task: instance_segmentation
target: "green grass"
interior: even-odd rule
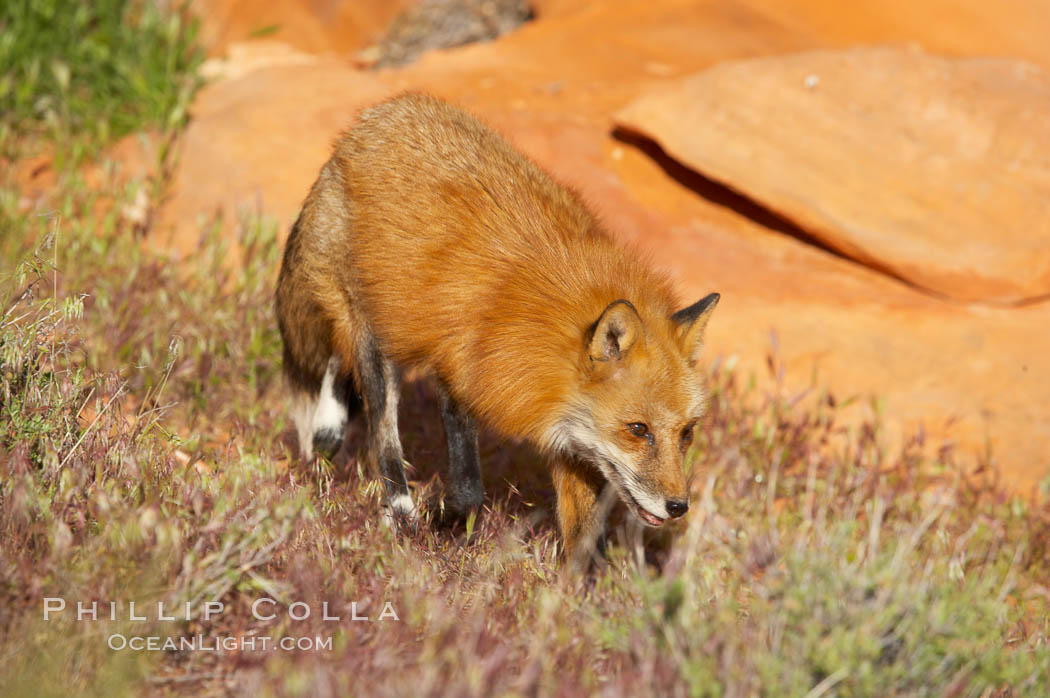
[[[177,126],[185,119],[187,104],[198,83],[195,70],[202,56],[193,46],[197,24],[184,10],[166,11],[150,0],[7,0],[0,4],[0,145],[4,154],[23,144],[28,133],[81,149],[104,143],[147,126],[163,130]]]
[[[710,368],[711,412],[689,458],[693,507],[687,522],[645,537],[620,516],[611,523],[609,563],[583,582],[563,574],[548,475],[535,453],[485,436],[482,443],[488,507],[470,526],[450,531],[428,525],[398,534],[378,525],[379,483],[354,461],[341,473],[327,463],[299,464],[286,416],[271,292],[279,259],[278,230],[263,217],[240,220],[233,239],[222,239],[217,226],[203,231],[192,263],[177,264],[120,212],[145,188],[155,202],[158,182],[123,179],[114,166],[92,187],[68,161],[44,202],[27,211],[8,181],[0,186],[0,549],[0,668],[4,696],[185,694],[315,695],[319,694],[442,695],[957,696],[1046,695],[1049,684],[1050,507],[1045,500],[1019,500],[980,477],[964,476],[947,449],[934,456],[914,442],[894,456],[883,447],[878,422],[847,427],[839,422],[843,403],[826,394],[800,401],[782,391],[774,355],[769,379],[742,375],[727,362]],[[414,496],[423,504],[439,494],[443,443],[435,396],[429,386],[410,383],[404,387],[401,419]],[[105,645],[112,635],[331,637],[328,650],[293,652],[116,652]],[[42,619],[43,598],[164,601],[169,609],[190,601],[196,612],[178,622]],[[56,127],[18,127],[27,139],[78,132],[93,151],[115,128],[92,131],[58,110]],[[249,608],[262,595],[280,601],[277,619],[257,621]],[[205,600],[223,601],[226,613],[207,622],[198,611]],[[285,612],[297,600],[311,604],[312,617],[295,622]],[[324,601],[344,619],[328,623],[319,616]],[[351,600],[372,622],[349,621]],[[375,620],[386,601],[401,619]],[[133,130],[155,123],[140,112]],[[173,83],[192,84],[192,77],[180,72]]]

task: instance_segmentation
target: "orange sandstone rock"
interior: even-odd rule
[[[652,137],[675,158],[792,220],[833,249],[930,291],[958,300],[1015,303],[1050,297],[1050,118],[1050,77],[1031,64],[999,59],[945,59],[908,49],[863,49],[822,51],[725,63],[642,96],[617,115],[618,123]]]

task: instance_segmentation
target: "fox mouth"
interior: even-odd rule
[[[632,493],[628,481],[633,479],[622,470],[614,460],[604,455],[597,449],[583,446],[580,450],[587,454],[589,458],[599,469],[605,477],[608,484],[612,486],[622,502],[646,525],[655,528],[662,527],[667,518],[656,515],[644,507]]]
[[[646,524],[655,528],[661,527],[665,521],[665,519],[654,515],[644,508],[635,498],[632,494],[625,489],[621,489],[623,498],[633,512]]]
[[[614,487],[621,499],[628,507],[642,522],[651,527],[658,528],[665,524],[666,518],[655,515],[643,506],[631,492],[624,475],[613,461],[604,457],[597,462],[602,463],[608,468],[607,479]]]

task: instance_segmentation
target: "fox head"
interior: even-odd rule
[[[566,414],[557,422],[557,439],[562,450],[594,463],[629,508],[645,523],[659,527],[666,519],[681,517],[689,509],[683,459],[692,441],[694,429],[706,407],[697,366],[705,326],[720,297],[714,293],[668,317],[645,322],[628,300],[617,300],[606,307],[587,334],[581,354],[581,384]]]

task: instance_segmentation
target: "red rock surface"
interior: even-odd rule
[[[192,121],[180,143],[172,193],[160,211],[157,223],[158,235],[186,255],[196,250],[203,224],[221,218],[229,231],[244,214],[262,213],[274,217],[285,230],[293,220],[320,167],[329,155],[332,141],[357,109],[379,100],[393,92],[384,82],[332,58],[271,64],[230,80],[216,80],[201,91],[194,106]],[[234,75],[239,73],[237,66],[229,66]]]
[[[695,16],[724,17],[761,39],[765,32],[774,27],[787,32],[809,45],[842,47],[875,43],[917,43],[932,52],[961,56],[1010,56],[1050,67],[1050,10],[1044,0],[855,0],[847,3],[837,0],[720,0],[668,2],[664,0],[649,2],[617,1],[618,8],[604,7],[613,3],[590,0],[532,0],[540,19],[565,17],[573,15],[598,16],[631,11],[626,6],[649,6],[647,12],[683,11]],[[777,54],[776,47],[760,53]]]
[[[617,123],[655,139],[673,157],[794,221],[835,250],[926,289],[958,300],[1013,303],[1050,298],[1050,79],[1032,64],[1004,59],[943,59],[914,49],[868,48],[843,51],[820,51],[724,63],[640,97],[619,113]]]
[[[929,21],[928,9],[914,8],[897,19],[879,3],[801,3],[796,14],[773,2],[705,2],[656,0],[598,3],[540,0],[539,20],[494,42],[433,53],[406,69],[367,74],[332,59],[262,67],[210,86],[200,94],[178,155],[180,164],[161,221],[180,249],[189,252],[199,235],[197,217],[257,205],[287,228],[326,155],[328,142],[348,124],[356,107],[401,89],[424,88],[471,108],[561,179],[579,188],[615,234],[647,251],[678,278],[685,299],[718,289],[724,298],[709,328],[708,357],[738,355],[742,372],[763,373],[770,332],[776,330],[790,388],[808,387],[812,376],[839,396],[879,394],[885,398],[887,421],[897,434],[923,423],[930,434],[954,439],[965,452],[978,453],[989,441],[1010,482],[1026,488],[1050,472],[1050,305],[1043,303],[1021,308],[995,308],[942,301],[854,262],[825,252],[782,232],[703,179],[613,135],[613,115],[645,92],[727,60],[890,39],[913,38],[933,49],[962,54],[996,52],[1037,60],[1042,45],[1027,39],[1046,35],[1033,19],[1035,6],[1009,6],[1002,16],[959,29],[957,17],[985,11],[969,0],[945,10],[951,30]],[[1004,25],[1028,38],[1022,41],[996,30]],[[882,19],[856,22],[853,12]]]
[[[830,45],[842,46],[874,43],[916,43],[933,52],[959,56],[1012,56],[1050,67],[1050,9],[1044,0],[862,0],[846,3],[833,0],[743,0],[745,4],[802,31],[827,39]]]
[[[202,18],[201,39],[212,55],[222,55],[232,43],[244,41],[260,35],[281,41],[302,50],[320,54],[325,53],[348,54],[367,46],[381,36],[392,19],[413,1],[409,0],[289,0],[195,0],[193,10]]]

